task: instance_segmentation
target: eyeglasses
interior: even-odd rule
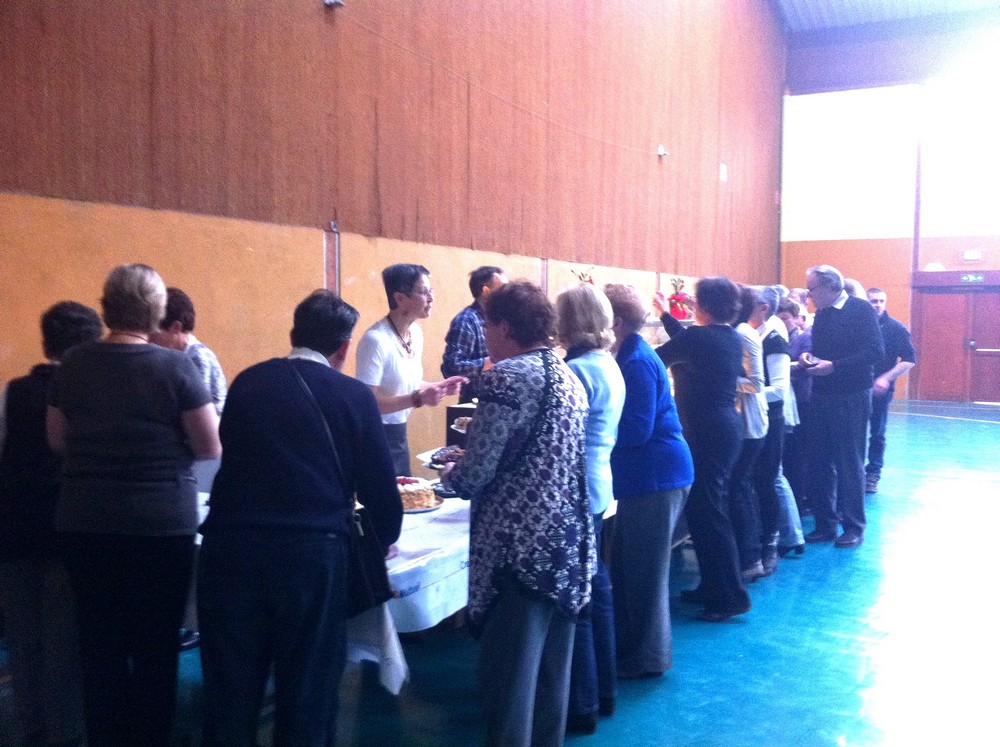
[[[424,290],[412,291],[405,295],[412,296],[418,295],[430,299],[434,297],[434,293],[433,289],[422,289]]]

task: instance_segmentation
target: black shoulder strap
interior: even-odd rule
[[[317,414],[328,439],[329,444],[333,453],[335,463],[345,487],[348,483],[335,443],[327,420],[316,397],[296,367],[289,359],[285,358],[284,361],[293,374],[303,391],[306,397],[310,402]]]

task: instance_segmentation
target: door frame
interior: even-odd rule
[[[911,284],[911,325],[914,342],[919,345],[926,331],[919,326],[923,324],[924,318],[922,305],[927,294],[935,292],[944,292],[970,296],[982,293],[1000,293],[1000,270],[950,270],[948,271],[916,271],[912,273]],[[921,393],[921,369],[920,362],[923,352],[918,348],[918,363],[912,372],[911,394],[915,397],[919,397]],[[966,380],[964,401],[971,401],[971,390]],[[955,320],[967,328],[968,319]],[[964,329],[964,334],[967,338],[970,330]]]

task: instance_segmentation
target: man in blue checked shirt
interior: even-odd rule
[[[491,266],[482,266],[470,272],[469,287],[474,299],[472,304],[461,310],[453,319],[446,337],[446,344],[441,367],[444,377],[465,376],[470,380],[462,386],[459,403],[470,403],[477,395],[476,389],[480,375],[490,364],[482,329],[483,317],[480,301],[486,294],[508,281],[501,267]]]

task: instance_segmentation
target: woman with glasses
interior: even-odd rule
[[[423,381],[422,357],[423,347],[423,333],[416,321],[429,317],[434,297],[428,268],[417,264],[396,264],[383,269],[382,276],[389,308],[388,313],[366,331],[357,346],[356,361],[356,377],[372,388],[378,404],[397,476],[411,475],[410,455],[407,434],[407,421],[413,408],[438,405],[443,397],[457,394],[462,384],[468,380],[458,375],[433,384]]]

